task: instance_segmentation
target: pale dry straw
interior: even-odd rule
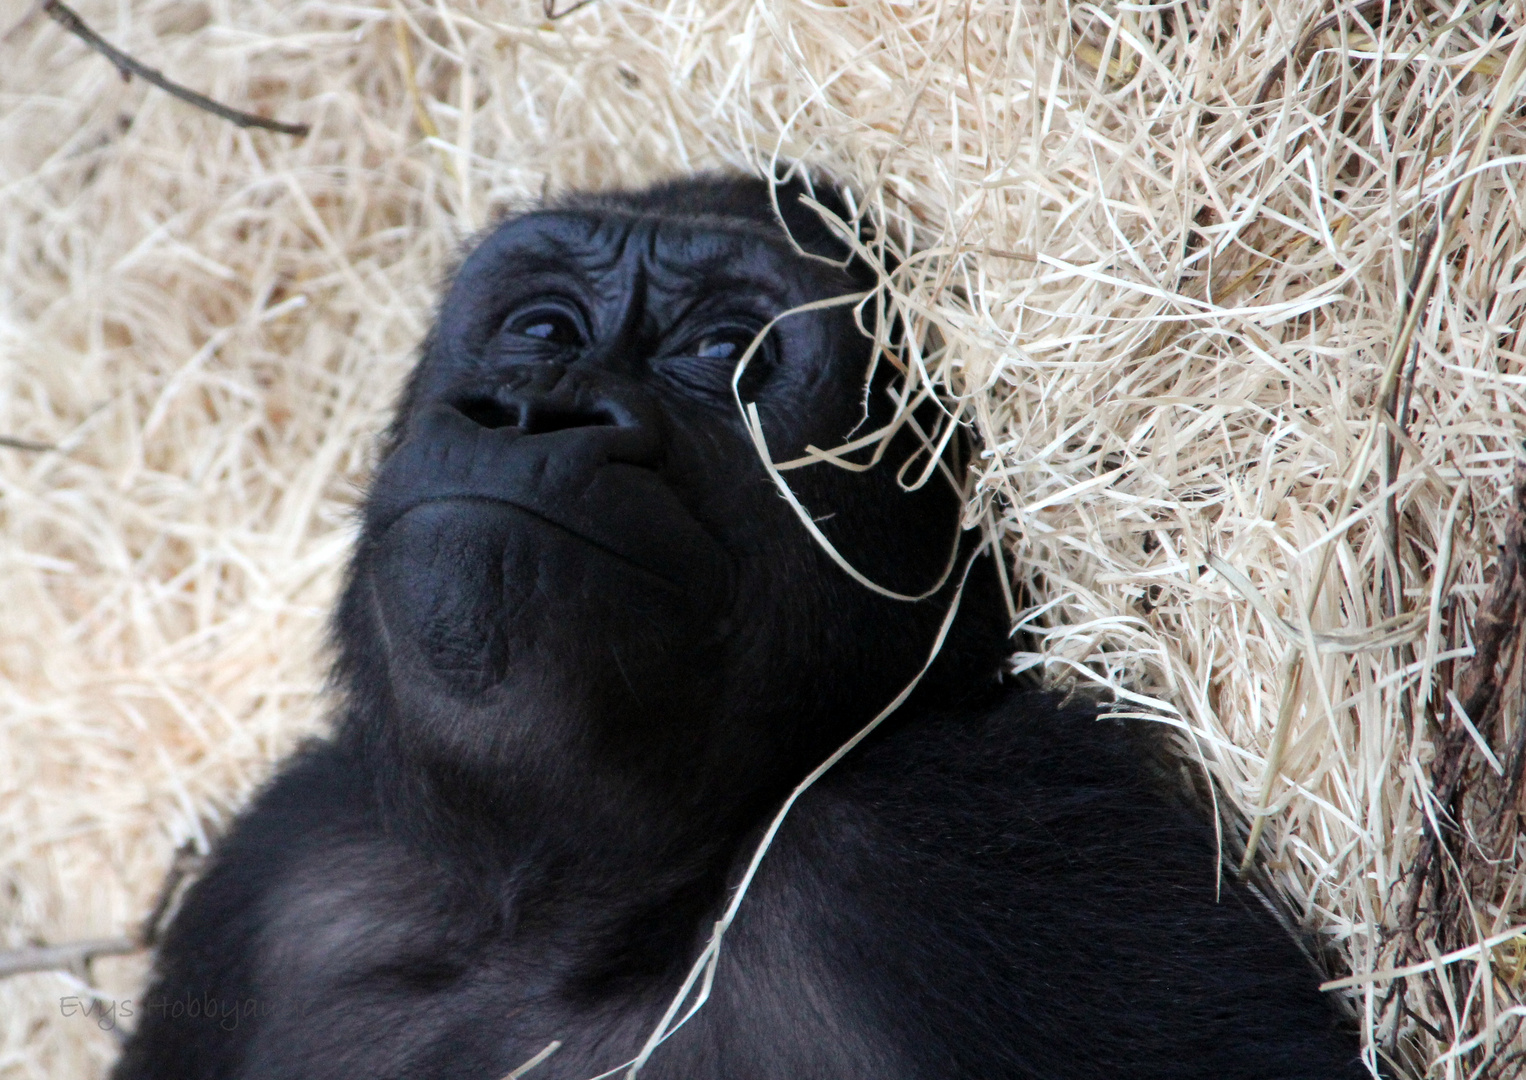
[[[236,107],[314,126],[307,139],[236,129],[117,73],[21,0],[2,0],[0,56],[0,435],[57,448],[0,450],[0,838],[5,946],[124,934],[147,912],[176,846],[203,847],[278,758],[323,719],[321,635],[376,439],[452,258],[471,233],[547,192],[627,184],[700,168],[804,159],[843,179],[901,259],[877,300],[915,327],[908,391],[936,387],[986,441],[968,520],[998,529],[1009,546],[1025,644],[1016,665],[1113,690],[1133,711],[1175,726],[1185,758],[1216,781],[1228,860],[1240,858],[1252,820],[1265,877],[1323,944],[1374,1046],[1413,1076],[1502,1076],[1521,1071],[1526,861],[1519,835],[1459,879],[1466,903],[1405,937],[1403,899],[1428,812],[1437,731],[1456,724],[1445,700],[1511,507],[1526,408],[1521,329],[1526,301],[1522,6],[1227,0],[1167,4],[807,3],[595,3],[552,23],[536,2],[138,0],[78,5],[104,37],[175,79]],[[0,1076],[98,1075],[114,1052],[105,1014],[62,1016],[60,997],[133,998],[139,959],[79,972],[24,975],[0,983]],[[1504,765],[1510,731],[1480,732],[1477,763]]]

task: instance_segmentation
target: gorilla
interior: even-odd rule
[[[1298,944],[1253,892],[1222,876],[1213,833],[1152,740],[1097,708],[1003,680],[1010,625],[994,558],[961,519],[968,446],[929,439],[937,403],[897,400],[897,351],[876,350],[863,325],[877,279],[807,201],[808,183],[707,175],[635,191],[577,195],[511,219],[489,233],[457,269],[387,437],[334,623],[341,704],[333,736],[300,749],[236,821],[169,926],[115,1080],[485,1080],[643,1075],[651,1080],[1046,1078],[1354,1080],[1367,1074]],[[844,466],[821,462],[787,471],[789,502],[768,467],[854,438]],[[892,705],[885,721],[778,815],[802,781]],[[845,204],[818,186],[813,197],[847,221]],[[861,435],[892,431],[879,457]]]

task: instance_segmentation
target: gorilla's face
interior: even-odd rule
[[[825,259],[799,254],[769,213],[762,183],[739,182],[747,213],[688,213],[686,206],[594,206],[537,212],[510,221],[488,237],[461,266],[401,409],[394,444],[372,488],[344,618],[387,672],[393,714],[429,752],[474,761],[562,760],[569,739],[583,752],[696,766],[714,783],[814,758],[913,675],[947,597],[910,605],[874,596],[829,561],[769,480],[731,392],[737,361],[772,318],[809,302],[863,291],[866,283]],[[772,458],[782,462],[880,424],[890,410],[883,389],[865,389],[872,348],[848,304],[784,317],[765,337],[740,381],[741,399],[757,403]],[[878,467],[860,474],[821,464],[784,474],[842,554],[889,589],[921,591],[937,579],[957,538],[958,498],[941,478],[908,495],[894,476],[915,444],[906,436]]]

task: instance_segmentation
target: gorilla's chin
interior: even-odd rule
[[[367,563],[374,608],[405,682],[424,674],[457,697],[482,698],[508,682],[558,682],[554,657],[585,656],[582,671],[559,673],[584,686],[604,681],[592,669],[601,639],[622,643],[619,652],[608,654],[608,675],[635,690],[632,680],[648,668],[670,668],[675,650],[691,646],[717,617],[715,598],[706,588],[690,589],[558,523],[509,502],[479,498],[450,498],[426,501],[402,513],[375,542]]]
[[[503,681],[507,663],[507,625],[527,596],[523,588],[505,589],[505,538],[512,534],[514,510],[505,504],[483,503],[466,509],[448,502],[431,502],[403,514],[378,542],[370,569],[370,583],[380,621],[393,648],[404,650],[397,659],[412,660],[456,691],[476,695]]]

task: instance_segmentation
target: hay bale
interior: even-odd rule
[[[990,450],[968,516],[1003,533],[1032,642],[1016,665],[1113,690],[1137,713],[1175,726],[1185,756],[1214,778],[1228,858],[1241,858],[1255,821],[1255,862],[1329,950],[1374,1046],[1412,1075],[1487,1076],[1521,1070],[1526,869],[1520,826],[1520,643],[1508,633],[1511,566],[1471,629],[1519,498],[1511,486],[1526,409],[1522,77],[1526,37],[1520,3],[1449,8],[1275,0],[1145,6],[965,3],[592,3],[558,20],[515,0],[301,0],[80,2],[80,11],[107,39],[178,80],[235,106],[313,125],[306,139],[238,128],[132,81],[20,0],[0,8],[0,359],[0,482],[0,847],[4,946],[124,934],[148,911],[176,848],[199,849],[325,708],[319,645],[376,433],[426,324],[435,288],[465,236],[545,192],[639,182],[697,168],[803,158],[845,179],[906,256],[885,293],[937,349],[909,377],[939,387]],[[63,1015],[59,998],[131,999],[142,957],[0,982],[0,1068],[15,1076],[97,1075],[114,1051],[107,1013]],[[1465,673],[1476,639],[1496,651]]]

